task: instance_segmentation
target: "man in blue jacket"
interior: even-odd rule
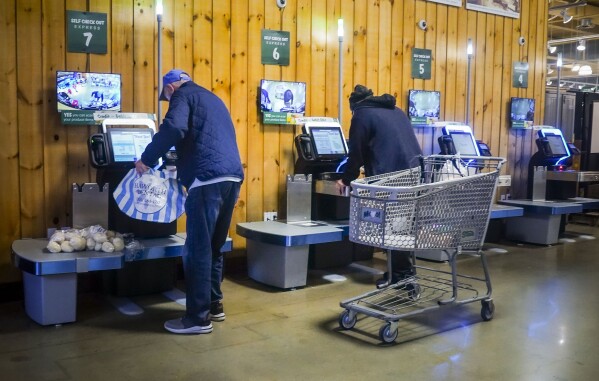
[[[374,96],[372,91],[363,85],[356,85],[349,98],[350,108],[353,114],[349,132],[349,151],[348,160],[341,180],[337,180],[337,187],[341,194],[350,183],[360,175],[360,167],[364,167],[366,177],[407,169],[419,165],[417,158],[422,153],[412,126],[406,114],[396,106],[396,98],[389,94]],[[393,271],[391,283],[395,283],[413,273],[410,252],[400,251],[392,251],[392,263]],[[382,287],[388,284],[388,273],[385,277],[377,282],[377,287]]]
[[[146,163],[154,163],[174,145],[177,153],[177,172],[179,179],[188,191],[185,207],[187,218],[186,230],[187,236],[184,248],[183,260],[186,288],[186,313],[184,317],[165,322],[164,327],[171,332],[181,334],[197,334],[210,333],[213,329],[211,321],[222,321],[226,318],[223,308],[221,287],[223,263],[223,256],[220,250],[225,243],[234,208],[244,175],[236,140],[235,130],[227,107],[214,93],[194,83],[189,75],[181,70],[173,69],[163,77],[163,87],[160,100],[169,101],[169,108],[159,129],[135,166],[139,175],[148,170]]]

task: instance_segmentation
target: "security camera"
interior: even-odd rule
[[[422,30],[426,30],[428,25],[427,24],[426,20],[423,19],[418,22],[418,27]]]
[[[287,4],[287,0],[276,0],[277,2],[277,6],[281,9],[285,8]]]
[[[526,39],[522,36],[520,38],[519,36],[518,43],[521,47],[522,46],[526,43]]]

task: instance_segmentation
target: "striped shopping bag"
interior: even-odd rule
[[[151,168],[140,177],[133,167],[122,180],[113,193],[113,196],[120,210],[127,215],[132,218],[145,221],[161,223],[169,223],[177,219],[184,211],[184,206],[186,195],[184,188],[176,179],[171,178],[163,171],[158,171]]]

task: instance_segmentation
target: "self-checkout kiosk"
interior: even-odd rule
[[[364,255],[347,239],[349,212],[349,189],[343,196],[338,193],[336,182],[341,177],[342,165],[348,153],[348,147],[340,124],[335,121],[325,120],[308,120],[302,128],[302,133],[294,138],[297,157],[294,168],[295,173],[287,178],[287,220],[246,222],[237,224],[237,233],[247,239],[248,277],[262,283],[284,289],[306,286],[308,267],[319,268],[343,266],[353,262],[355,254]]]
[[[337,122],[310,121],[301,128],[303,133],[295,137],[295,145],[297,156],[294,168],[295,174],[305,174],[311,176],[312,180],[310,208],[310,220],[346,224],[349,219],[349,191],[347,187],[345,194],[340,195],[336,183],[341,177],[348,153],[348,146],[341,125]],[[365,259],[369,251],[350,243],[346,237],[342,241],[310,246],[310,267],[315,268],[323,268],[347,265],[354,260]],[[288,203],[293,203],[297,201],[288,199]]]
[[[556,244],[559,240],[559,236],[564,230],[566,223],[566,215],[573,213],[579,213],[588,208],[595,208],[599,205],[596,200],[579,197],[580,185],[599,182],[599,172],[584,172],[571,169],[574,155],[581,154],[574,145],[568,143],[559,129],[548,126],[541,126],[537,131],[536,143],[538,151],[531,157],[528,168],[527,191],[527,200],[507,200],[502,202],[507,205],[524,207],[524,216],[511,219],[506,223],[506,238],[531,243],[547,245]],[[526,225],[526,229],[521,228]]]
[[[449,124],[442,127],[442,135],[437,138],[441,155],[485,156],[492,156],[489,147],[481,141],[477,141],[474,137],[471,127],[466,125]],[[448,259],[447,255],[444,251],[438,250],[420,250],[416,252],[416,256],[422,259],[426,259],[436,261],[444,261]],[[475,162],[466,163],[467,166],[476,166]]]
[[[91,136],[88,141],[91,165],[97,169],[96,180],[100,187],[108,186],[108,229],[121,233],[132,235],[132,239],[146,239],[167,237],[176,234],[177,230],[176,220],[170,223],[160,223],[144,221],[132,218],[121,211],[112,195],[114,191],[126,174],[133,168],[155,133],[155,122],[150,119],[120,119],[112,118],[102,121],[102,132]],[[170,258],[163,258],[150,261],[130,262],[124,268],[111,273],[104,273],[105,284],[110,291],[120,296],[126,296],[165,291],[173,288],[176,277],[176,259]],[[158,163],[147,163],[157,167],[163,164],[162,160]],[[143,282],[138,281],[143,278]]]
[[[489,147],[484,142],[475,140],[471,127],[464,125],[447,125],[442,128],[442,134],[438,139],[440,150],[440,154],[445,155],[454,155],[458,154],[468,156],[492,156]]]

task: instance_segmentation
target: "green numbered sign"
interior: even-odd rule
[[[528,80],[529,64],[526,62],[519,62],[517,61],[513,63],[513,87],[520,88],[528,88]]]
[[[290,50],[290,32],[269,30],[264,29],[262,32],[262,38],[261,61],[263,65],[275,65],[288,66],[289,64]]]
[[[412,78],[425,79],[431,79],[431,73],[432,51],[428,49],[424,49],[412,48]]]
[[[103,13],[84,12],[76,11],[67,11],[67,52],[75,52],[107,54],[107,14]]]

